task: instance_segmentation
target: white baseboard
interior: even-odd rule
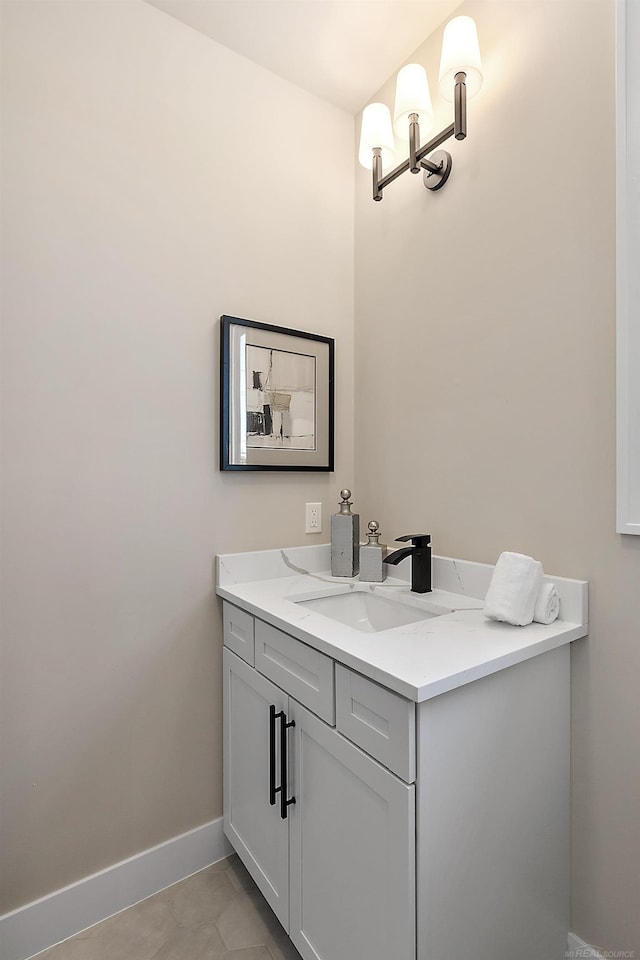
[[[4,960],[24,960],[61,941],[119,912],[229,855],[233,851],[223,834],[223,820],[219,818],[149,849],[0,917],[0,957]]]
[[[568,935],[568,946],[567,957],[573,960],[605,960],[597,949],[581,939],[575,934],[571,932]]]

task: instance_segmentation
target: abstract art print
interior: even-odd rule
[[[316,360],[314,356],[248,344],[246,348],[247,392],[247,447],[258,448],[315,450],[316,436]]]
[[[221,319],[221,447],[220,462],[222,470],[333,470],[334,418],[334,341],[330,338],[264,323],[223,315]]]

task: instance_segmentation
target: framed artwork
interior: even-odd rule
[[[271,470],[332,471],[334,466],[334,339],[264,323],[223,315],[221,319],[221,383],[220,470]]]

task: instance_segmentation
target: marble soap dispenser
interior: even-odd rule
[[[368,525],[368,542],[360,547],[360,580],[367,582],[383,582],[386,578],[385,566],[383,561],[387,553],[387,545],[379,543],[379,525],[377,521],[371,521]]]
[[[341,500],[339,513],[331,515],[331,575],[335,577],[353,577],[357,575],[359,570],[359,514],[351,514],[351,492],[348,488],[340,491]]]

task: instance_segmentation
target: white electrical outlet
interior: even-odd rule
[[[317,534],[322,532],[322,503],[306,503],[305,520],[305,532],[308,534]]]

